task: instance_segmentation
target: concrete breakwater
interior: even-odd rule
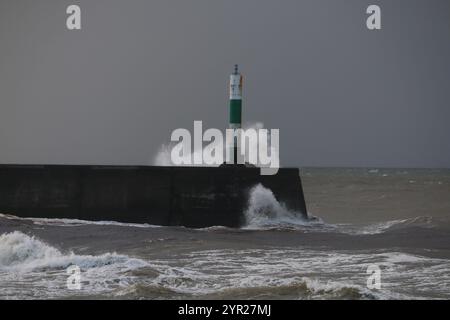
[[[62,218],[100,221],[100,220],[154,224],[156,225],[198,227],[218,226],[239,227],[244,223],[244,213],[247,207],[249,190],[259,183],[272,191],[276,199],[303,217],[307,216],[299,169],[295,168],[281,168],[275,176],[260,176],[260,169],[241,166],[209,167],[168,167],[146,166],[104,166],[82,165],[0,165],[0,212],[23,217]]]

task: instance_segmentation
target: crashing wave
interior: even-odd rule
[[[327,227],[319,218],[312,216],[305,218],[302,214],[288,209],[284,204],[279,202],[275,197],[273,193],[270,189],[266,188],[260,184],[258,184],[251,189],[249,193],[248,207],[244,213],[246,222],[244,229],[275,228],[292,228],[310,226],[308,227],[314,226]]]
[[[117,264],[127,265],[134,264],[144,264],[143,261],[136,259],[131,259],[127,256],[114,253],[107,253],[100,255],[78,255],[71,252],[65,254],[56,248],[49,245],[33,236],[30,236],[18,231],[0,235],[0,270],[15,271],[27,271],[43,269],[64,269],[71,265],[76,265],[85,270],[88,269]]]

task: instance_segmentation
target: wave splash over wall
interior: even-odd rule
[[[279,202],[275,197],[272,191],[261,184],[258,184],[251,189],[249,193],[248,207],[245,213],[246,224],[245,228],[250,229],[255,229],[267,227],[285,227],[306,226],[318,221],[316,218],[312,221],[303,218],[301,214],[294,211],[289,210],[284,204]]]
[[[174,142],[168,143],[163,143],[160,147],[153,159],[152,164],[156,166],[174,166],[174,165],[171,159],[171,154],[172,148],[178,143]],[[260,122],[249,122],[244,124],[242,129],[245,130],[252,129],[257,130],[264,129],[264,123]],[[253,141],[249,146],[248,145],[249,150],[258,150],[258,144]],[[193,157],[197,154],[201,155],[205,147],[204,145],[203,148],[197,150],[193,150],[193,153],[189,156]],[[188,165],[177,165],[180,166],[212,166],[214,165],[198,164],[192,164]],[[225,144],[223,151],[225,155]],[[270,140],[268,144],[270,148]]]

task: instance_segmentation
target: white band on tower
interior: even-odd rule
[[[239,74],[234,74],[230,75],[230,87],[229,85],[230,91],[230,100],[241,100],[242,98],[242,76]]]

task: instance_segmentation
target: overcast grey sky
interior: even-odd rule
[[[149,164],[163,142],[169,142],[171,131],[181,127],[192,129],[194,120],[203,120],[205,127],[226,128],[228,119],[227,82],[234,63],[238,63],[244,75],[243,119],[250,122],[261,121],[268,128],[280,128],[281,164],[285,166],[343,166],[450,167],[450,0],[367,1],[363,0],[226,0],[77,1],[45,0],[0,0],[0,163]],[[369,4],[379,4],[382,10],[382,31],[369,31],[366,27],[366,9]],[[82,31],[66,30],[66,9],[69,4],[79,4],[82,11]]]

